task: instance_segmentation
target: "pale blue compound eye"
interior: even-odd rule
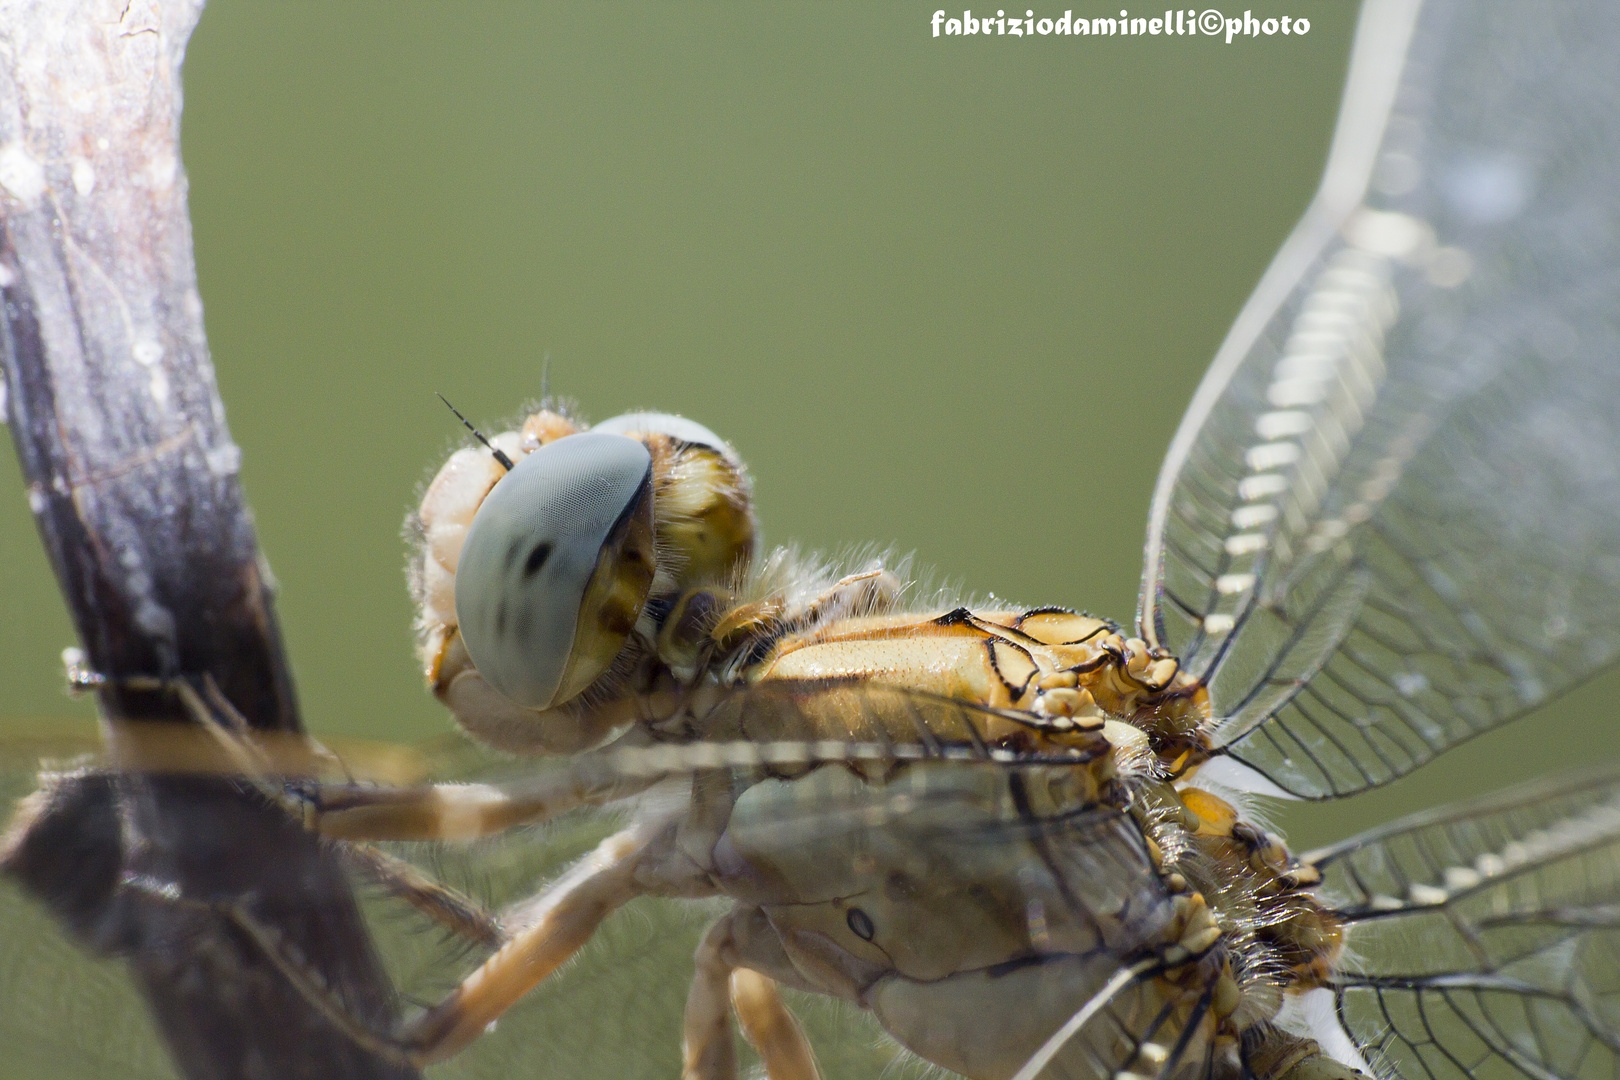
[[[534,708],[549,708],[573,698],[610,666],[635,624],[655,572],[651,455],[641,442],[615,434],[588,432],[557,439],[523,458],[493,488],[476,513],[458,561],[455,584],[456,612],[461,634],[471,660],[490,686],[514,702]]]
[[[730,447],[712,431],[699,423],[677,415],[657,412],[632,412],[611,418],[594,426],[591,431],[633,436],[644,432],[663,434],[681,441],[714,449],[724,456],[732,455]]]

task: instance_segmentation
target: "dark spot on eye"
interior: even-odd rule
[[[523,565],[523,573],[525,577],[531,577],[542,568],[552,552],[554,546],[549,542],[541,542],[530,551]]]
[[[858,937],[866,941],[871,941],[875,934],[875,927],[870,917],[862,910],[858,908],[850,908],[846,916],[846,920],[850,930]]]
[[[508,598],[503,596],[497,606],[495,617],[496,630],[497,634],[504,637],[507,632],[510,616]]]

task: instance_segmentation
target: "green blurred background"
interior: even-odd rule
[[[866,540],[894,544],[976,592],[1132,616],[1149,488],[1174,425],[1229,323],[1313,191],[1330,137],[1355,11],[1350,2],[1278,3],[1264,14],[1308,15],[1305,38],[931,39],[932,4],[274,3],[216,0],[193,37],[185,72],[184,150],[209,338],[263,546],[280,583],[278,604],[309,724],[317,732],[411,741],[446,731],[448,718],[424,693],[414,665],[399,527],[421,484],[461,436],[434,392],[493,429],[539,393],[542,364],[593,420],[638,406],[687,413],[729,438],[751,466],[767,540],[828,549]],[[1612,677],[1404,782],[1343,806],[1291,808],[1279,818],[1304,847],[1416,807],[1479,791],[1581,758],[1614,714]],[[0,737],[87,711],[64,697],[58,652],[73,639],[9,453],[0,452]],[[0,1004],[36,993],[7,976]],[[85,977],[64,974],[63,1000]]]

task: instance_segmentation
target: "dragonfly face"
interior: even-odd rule
[[[504,749],[565,758],[525,779],[462,789],[294,787],[288,801],[334,838],[458,839],[595,805],[620,809],[619,831],[532,901],[500,913],[501,953],[404,1032],[363,1033],[412,1058],[445,1055],[471,1040],[521,991],[562,964],[614,908],[644,895],[715,903],[684,1016],[688,1075],[729,1076],[734,1012],[776,1077],[811,1075],[778,986],[856,1005],[920,1057],[971,1076],[1347,1077],[1352,1069],[1412,1077],[1610,1075],[1617,1041],[1614,911],[1620,880],[1620,779],[1610,772],[1547,782],[1296,856],[1249,818],[1246,794],[1338,798],[1401,776],[1461,741],[1513,718],[1610,663],[1620,645],[1620,368],[1614,329],[1620,114],[1606,64],[1620,30],[1608,8],[1370,3],[1326,183],[1224,345],[1171,447],[1154,497],[1137,631],[1055,609],[1006,610],[910,597],[901,566],[826,567],[755,550],[748,486],[734,454],[710,432],[663,418],[598,426],[644,448],[652,484],[624,484],[577,556],[558,626],[509,649],[492,612],[493,653],[461,635],[462,613],[520,595],[535,550],[574,542],[551,533],[493,532],[498,573],[464,578],[457,563],[509,476],[481,450],[456,455],[424,501],[419,587],[423,661],[431,686],[475,737]],[[493,439],[511,458],[585,437],[568,418],[543,412],[523,431]],[[629,521],[653,531],[651,574],[620,573]]]

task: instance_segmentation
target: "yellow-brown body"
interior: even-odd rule
[[[1330,971],[1340,948],[1339,926],[1308,892],[1317,877],[1224,800],[1195,786],[1197,769],[1211,757],[1208,692],[1170,657],[1102,620],[1053,607],[1029,610],[907,609],[902,582],[874,564],[841,578],[785,555],[745,574],[754,533],[733,508],[747,485],[689,446],[645,436],[654,464],[667,503],[679,495],[684,534],[660,533],[661,550],[701,554],[662,574],[611,674],[573,703],[540,711],[513,705],[484,685],[442,604],[424,603],[424,662],[430,685],[477,738],[519,752],[572,753],[591,748],[662,751],[692,773],[690,803],[665,845],[642,857],[637,887],[666,896],[726,895],[738,903],[704,947],[728,965],[871,1008],[894,1036],[925,1058],[981,1080],[1011,1078],[1074,1013],[1100,994],[1112,1015],[1151,1025],[1159,1040],[1126,1052],[1106,1024],[1082,1031],[1057,1052],[1082,1076],[1089,1056],[1153,1073],[1155,1047],[1187,1038],[1186,1062],[1215,1062],[1214,1074],[1318,1077],[1351,1076],[1304,1040],[1270,1027],[1287,994],[1310,990]],[[762,748],[757,760],[712,757],[714,745]],[[1096,873],[1069,874],[1063,860],[1096,865]],[[565,437],[556,418],[526,426]],[[432,488],[422,518],[433,537]],[[963,841],[976,835],[1001,837],[987,846]],[[1141,975],[1113,985],[1127,965]]]

